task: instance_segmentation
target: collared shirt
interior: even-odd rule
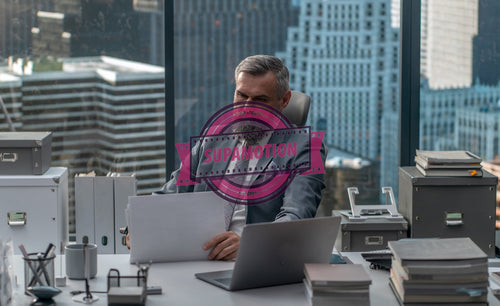
[[[246,211],[247,205],[237,204],[234,209],[231,221],[229,228],[229,231],[232,231],[241,236],[244,227],[246,223]],[[263,145],[267,144],[271,137],[271,133],[270,133],[258,141],[258,144]],[[249,160],[248,167],[254,169],[258,162],[258,158],[253,158]],[[227,168],[231,170],[234,169],[237,161],[233,160],[229,164]],[[240,141],[238,144],[238,149],[246,145],[246,141]],[[253,180],[253,175],[246,175],[245,178],[247,182]]]

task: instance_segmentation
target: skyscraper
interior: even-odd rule
[[[334,1],[304,0],[301,4],[299,27],[290,28],[286,51],[276,54],[284,59],[290,70],[291,79],[290,84],[292,89],[305,92],[311,96],[312,100],[308,123],[315,129],[326,127],[325,140],[328,145],[376,161],[380,159],[381,145],[381,120],[384,109],[397,110],[398,58],[399,29],[391,28],[391,0],[338,0]]]
[[[144,62],[149,58],[148,45],[144,43],[139,33],[140,15],[134,11],[132,0],[111,0],[101,1],[93,0],[89,1],[81,0],[60,0],[55,2],[52,11],[37,11],[37,27],[32,28],[33,42],[33,55],[37,57],[49,56],[56,57],[73,57],[106,55]]]
[[[298,7],[292,5],[291,0],[262,0],[244,1],[222,0],[213,1],[199,0],[175,0],[175,22],[174,26],[175,34],[174,48],[175,60],[175,89],[177,126],[176,142],[184,142],[189,141],[189,137],[199,135],[201,128],[211,114],[223,106],[232,102],[234,90],[234,70],[237,64],[245,57],[256,54],[272,54],[285,48],[287,30],[289,26],[297,24]]]
[[[498,85],[500,81],[500,21],[498,17],[500,14],[500,1],[496,0],[479,0],[478,15],[478,33],[474,40],[473,46],[474,50],[473,65],[473,80],[478,81],[482,84],[489,85]]]
[[[43,10],[47,11],[51,9],[52,0],[0,0],[0,62],[10,56],[20,57],[21,56],[29,56],[31,53],[32,44],[31,39],[31,28],[36,25],[36,14],[38,10]]]
[[[429,87],[432,89],[438,89],[460,87],[469,87],[473,82],[472,68],[473,56],[473,37],[477,34],[478,28],[478,0],[422,0],[421,69],[422,76],[429,79]]]

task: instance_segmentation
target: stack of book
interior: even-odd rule
[[[468,151],[429,151],[417,150],[415,160],[417,169],[425,176],[448,176],[469,177],[473,176],[482,177],[482,168],[481,163],[482,159],[476,155]]]
[[[328,305],[370,305],[369,292],[369,287],[371,283],[371,279],[361,264],[305,264],[304,269],[305,278],[304,282],[309,305],[317,306]]]
[[[388,245],[393,254],[390,277],[390,286],[401,304],[420,303],[448,303],[452,304],[463,303],[487,303],[488,281],[488,264],[487,255],[469,238],[448,238],[444,239],[408,239],[396,241],[390,241]]]

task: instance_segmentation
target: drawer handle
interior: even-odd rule
[[[8,221],[8,225],[11,226],[24,226],[26,223],[27,218],[26,216],[26,212],[9,212],[7,213]]]
[[[17,153],[12,152],[6,152],[4,153],[0,153],[0,161],[3,162],[16,162],[18,160],[18,156]]]

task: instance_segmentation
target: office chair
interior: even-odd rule
[[[298,126],[304,126],[307,120],[310,104],[310,97],[302,92],[292,91],[291,96],[289,103],[285,109],[281,112],[288,118],[290,122]]]

